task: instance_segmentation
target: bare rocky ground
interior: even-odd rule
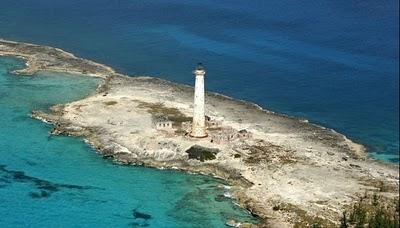
[[[253,135],[252,139],[237,140],[227,143],[219,144],[211,142],[210,138],[194,139],[186,136],[180,124],[191,116],[192,111],[193,91],[191,87],[182,85],[151,77],[128,77],[117,74],[110,68],[85,60],[80,59],[58,49],[10,42],[0,40],[0,54],[22,56],[29,62],[28,68],[21,71],[32,73],[41,70],[67,71],[71,65],[71,72],[89,73],[94,76],[106,78],[95,95],[63,105],[53,106],[53,113],[33,112],[34,117],[55,124],[52,134],[64,134],[83,137],[104,156],[126,164],[145,165],[160,168],[172,168],[212,175],[229,181],[233,186],[234,197],[240,204],[262,220],[261,226],[275,227],[310,226],[317,222],[324,227],[332,227],[336,226],[343,211],[362,194],[366,192],[375,192],[387,199],[398,198],[399,177],[398,166],[386,164],[372,160],[366,156],[364,147],[331,130],[297,119],[266,111],[253,104],[212,93],[206,94],[206,103],[207,115],[223,118],[223,126],[251,131]],[[152,123],[154,116],[167,116],[174,121],[175,131],[160,131],[155,129]],[[216,155],[209,160],[190,159],[187,151],[195,145],[212,151]]]
[[[108,75],[115,73],[113,69],[104,65],[88,60],[76,57],[72,54],[57,48],[10,41],[0,39],[0,55],[6,55],[19,57],[26,60],[26,68],[17,71],[14,73],[20,74],[31,75],[38,71],[49,71],[62,72],[77,73],[104,78]]]

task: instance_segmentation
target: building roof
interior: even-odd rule
[[[154,122],[173,122],[166,116],[158,116],[154,118]]]

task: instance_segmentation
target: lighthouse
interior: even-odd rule
[[[196,68],[193,72],[195,76],[195,80],[194,103],[193,117],[192,126],[192,130],[190,134],[191,137],[200,138],[207,137],[207,135],[205,125],[205,110],[204,87],[204,81],[205,71],[203,66],[200,62]]]

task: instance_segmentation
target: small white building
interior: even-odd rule
[[[169,120],[167,117],[161,116],[163,117],[159,117],[155,118],[154,123],[155,128],[158,130],[173,130],[173,121]]]

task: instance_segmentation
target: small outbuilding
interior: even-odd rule
[[[173,130],[173,121],[170,120],[166,117],[163,116],[155,118],[154,123],[156,129],[159,130]]]

